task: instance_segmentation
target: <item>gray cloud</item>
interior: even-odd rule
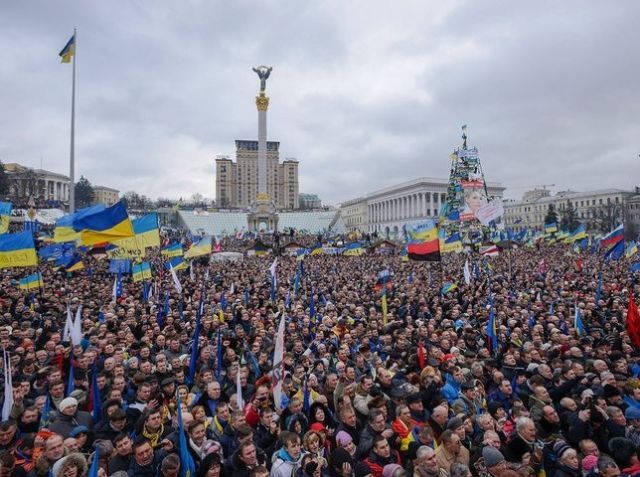
[[[471,142],[479,147],[487,178],[513,187],[507,195],[518,196],[529,186],[554,182],[559,190],[634,186],[638,157],[639,57],[632,52],[640,37],[636,24],[640,4],[629,0],[611,3],[594,2],[408,1],[393,5],[380,1],[329,2],[265,1],[49,2],[10,2],[0,8],[0,87],[4,97],[0,117],[0,160],[19,163],[65,172],[68,168],[71,65],[60,65],[57,56],[75,25],[79,27],[77,133],[77,175],[84,174],[94,183],[159,196],[214,195],[214,155],[234,153],[234,139],[255,137],[257,126],[254,98],[258,82],[250,67],[262,63],[275,66],[268,87],[272,100],[269,115],[268,138],[281,141],[281,155],[300,159],[301,191],[318,193],[325,202],[334,203],[420,175],[446,177],[449,171],[448,154],[460,141],[460,124],[468,123]]]

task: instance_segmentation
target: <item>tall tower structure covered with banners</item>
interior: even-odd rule
[[[444,222],[441,226],[448,238],[458,232],[463,243],[467,245],[482,242],[486,237],[490,227],[503,214],[501,203],[492,202],[488,192],[483,169],[480,160],[477,147],[469,147],[467,143],[467,133],[465,124],[462,128],[462,145],[450,154],[451,166],[450,175],[447,189],[446,202],[443,207]]]

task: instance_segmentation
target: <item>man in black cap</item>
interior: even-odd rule
[[[423,404],[421,394],[415,393],[408,396],[406,400],[408,406],[411,413],[411,418],[413,426],[423,427],[426,422],[428,418]]]
[[[465,380],[461,385],[461,391],[458,399],[455,400],[452,404],[452,408],[455,413],[463,413],[469,416],[474,417],[478,412],[482,404],[477,402],[477,398],[476,385]]]

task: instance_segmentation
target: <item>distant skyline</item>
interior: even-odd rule
[[[517,198],[537,185],[556,184],[551,190],[630,189],[637,185],[640,145],[638,72],[640,59],[632,52],[640,37],[636,23],[640,13],[640,3],[626,0],[613,3],[545,0],[529,4],[500,1],[406,1],[400,6],[377,0],[370,1],[302,3],[291,0],[238,1],[124,2],[116,7],[105,2],[5,2],[0,8],[0,87],[3,92],[3,107],[0,111],[0,160],[45,169],[68,174],[71,65],[59,63],[58,53],[78,27],[76,155],[76,178],[85,175],[92,183],[156,197],[190,197],[194,192],[215,199],[215,157],[220,154],[234,157],[234,140],[257,138],[257,116],[254,100],[260,84],[251,67],[262,64],[274,66],[266,88],[271,98],[267,139],[281,142],[281,158],[294,157],[300,161],[300,192],[317,194],[324,203],[334,204],[420,176],[449,177],[449,153],[460,144],[460,125],[468,124],[469,143],[478,147],[487,180],[504,184],[507,198]]]

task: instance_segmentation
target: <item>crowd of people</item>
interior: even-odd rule
[[[42,263],[43,288],[25,293],[14,284],[25,272],[4,269],[0,294],[0,343],[10,359],[14,400],[9,417],[0,423],[0,477],[84,477],[96,454],[100,477],[176,477],[185,473],[180,456],[179,415],[197,477],[526,477],[631,476],[640,474],[640,371],[639,354],[625,332],[628,297],[637,287],[626,260],[604,263],[599,253],[575,255],[566,245],[540,243],[534,249],[516,248],[491,259],[472,254],[445,254],[440,263],[405,261],[399,254],[351,256],[278,257],[275,284],[267,271],[274,257],[247,257],[240,261],[209,263],[208,256],[191,263],[192,270],[178,272],[183,291],[178,291],[157,252],[148,252],[155,266],[151,298],[144,299],[144,284],[124,278],[121,296],[113,300],[114,276],[107,273],[108,261],[87,258],[85,271],[69,274]],[[69,308],[73,316],[81,306],[82,342],[72,346],[64,329]],[[273,363],[278,323],[285,316],[285,352],[281,363]],[[199,304],[203,303],[198,343],[193,343]],[[575,307],[579,307],[584,330],[574,327]],[[470,284],[462,278],[465,260],[471,264]],[[276,403],[272,387],[279,381],[283,397]],[[496,325],[493,340],[486,329],[490,316]],[[392,273],[381,285],[377,276],[385,269]],[[192,346],[198,345],[195,366],[190,363]],[[458,285],[443,294],[444,281]],[[384,292],[387,305],[384,312],[381,297]]]

